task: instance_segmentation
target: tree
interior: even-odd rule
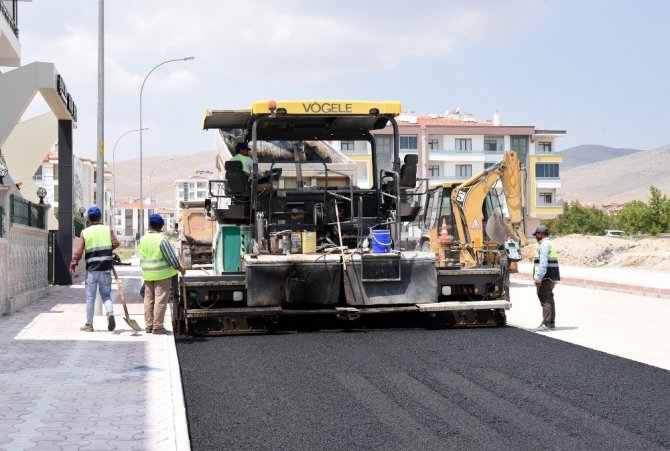
[[[643,202],[638,200],[634,200],[624,205],[618,213],[616,217],[616,223],[618,228],[624,230],[628,233],[647,233],[647,225],[649,221],[650,211],[649,207]]]
[[[578,200],[564,204],[563,213],[552,220],[543,221],[547,225],[551,233],[571,234],[575,233],[579,234],[598,235],[603,235],[605,230],[611,228],[613,221],[605,213],[593,206],[586,207],[581,205]]]
[[[651,186],[650,190],[649,205],[649,215],[647,219],[647,231],[653,235],[670,230],[670,202],[666,196],[655,186]]]

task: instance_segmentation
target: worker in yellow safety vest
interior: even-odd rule
[[[253,161],[250,155],[251,150],[246,143],[242,142],[236,143],[236,155],[230,159],[233,161],[240,161],[242,164],[243,170],[250,180],[251,178],[251,172],[253,165]],[[260,184],[269,183],[270,170],[263,171],[259,168],[257,172],[258,178],[259,179],[258,183]]]
[[[109,331],[113,331],[115,327],[115,320],[113,314],[113,304],[111,298],[111,291],[113,260],[113,250],[119,246],[119,242],[111,229],[101,223],[101,211],[97,206],[93,206],[88,209],[87,214],[90,225],[81,232],[79,248],[74,253],[70,266],[70,273],[74,278],[76,266],[84,254],[86,262],[86,277],[85,281],[86,303],[86,324],[79,329],[86,332],[93,332],[94,306],[96,295],[99,291],[106,312]]]
[[[247,144],[243,142],[237,143],[235,148],[236,154],[232,157],[230,161],[240,161],[242,165],[242,169],[249,178],[251,177],[250,166],[249,162],[250,158],[246,155],[246,151],[249,149]]]
[[[145,323],[146,333],[163,334],[168,333],[164,327],[164,318],[170,291],[172,287],[172,278],[179,272],[183,275],[185,271],[168,240],[162,232],[164,221],[160,214],[152,214],[149,218],[149,231],[140,239],[139,250],[143,279],[145,284],[144,305]]]
[[[537,291],[537,295],[541,303],[543,314],[543,320],[537,330],[550,330],[555,328],[555,306],[553,290],[556,284],[560,279],[560,273],[557,255],[557,249],[554,243],[548,238],[549,232],[546,226],[538,226],[533,234],[538,242],[534,263],[533,277]]]

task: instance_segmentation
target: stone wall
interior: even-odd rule
[[[9,218],[5,214],[5,233],[0,240],[0,316],[11,314],[45,295],[48,285],[48,231],[41,229],[35,228],[9,222]]]

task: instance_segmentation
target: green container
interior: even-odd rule
[[[240,270],[241,258],[240,250],[241,248],[241,234],[240,227],[232,225],[221,225],[221,238],[220,242],[223,247],[217,250],[221,251],[223,256],[223,272],[236,272]]]

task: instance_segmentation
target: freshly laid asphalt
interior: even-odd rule
[[[670,372],[513,327],[490,329],[433,330],[407,329],[359,331],[329,331],[241,337],[216,337],[176,340],[184,391],[192,450],[241,449],[343,450],[348,449],[564,449],[670,449]]]

